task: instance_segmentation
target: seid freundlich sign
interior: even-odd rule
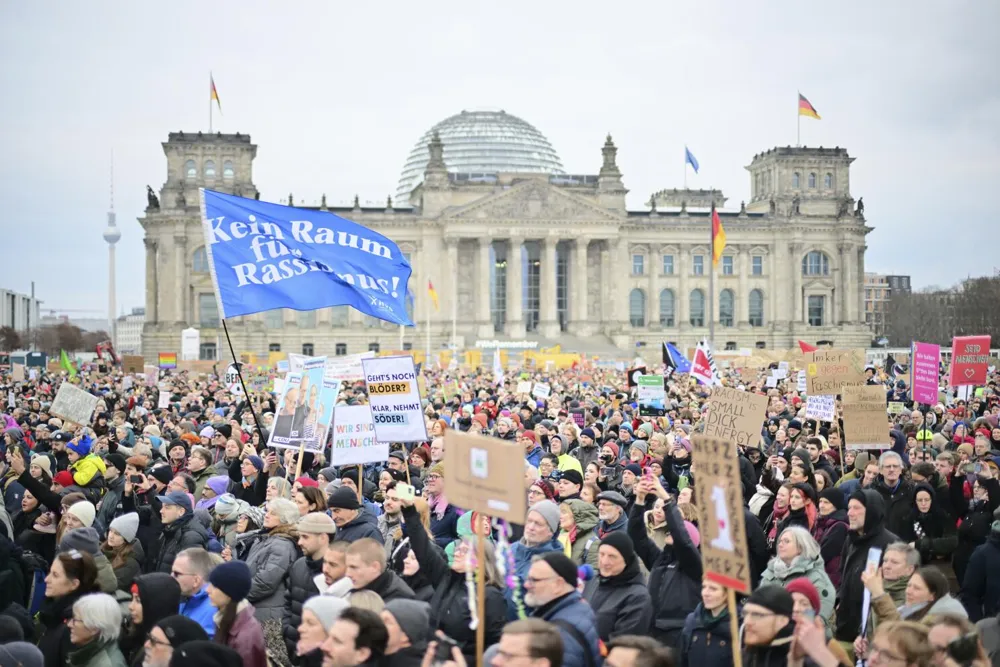
[[[953,343],[949,384],[956,387],[985,385],[987,376],[991,337],[987,335],[953,337]]]
[[[466,510],[481,512],[490,516],[504,519],[512,523],[523,524],[527,510],[524,486],[524,457],[523,448],[513,442],[447,429],[444,438],[445,449],[444,468],[449,503]]]
[[[731,440],[697,434],[691,438],[693,465],[697,468],[698,482],[695,486],[696,508],[698,512],[704,577],[739,593],[749,594],[751,587],[741,480],[736,448]]]

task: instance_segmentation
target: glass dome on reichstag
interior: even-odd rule
[[[401,205],[407,205],[409,194],[422,180],[429,155],[428,145],[436,131],[439,135],[444,149],[444,160],[450,173],[477,174],[484,175],[505,172],[521,172],[555,174],[565,174],[559,157],[545,136],[529,123],[504,111],[464,111],[436,124],[423,135],[411,152],[401,175],[395,199]]]

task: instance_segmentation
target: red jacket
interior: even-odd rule
[[[260,623],[254,616],[255,610],[252,604],[247,603],[245,607],[238,613],[228,636],[225,641],[225,645],[236,651],[242,658],[244,667],[267,667],[266,647],[263,629]]]

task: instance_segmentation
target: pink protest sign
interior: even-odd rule
[[[954,387],[985,385],[989,360],[990,336],[986,335],[975,336],[953,337],[950,383]]]
[[[940,346],[935,344],[913,342],[911,354],[911,381],[912,397],[915,402],[932,405],[938,403],[938,382],[940,351]]]

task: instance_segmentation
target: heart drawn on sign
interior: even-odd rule
[[[970,368],[966,368],[965,370],[964,368],[964,373],[967,378],[972,378],[975,373],[975,369]]]

